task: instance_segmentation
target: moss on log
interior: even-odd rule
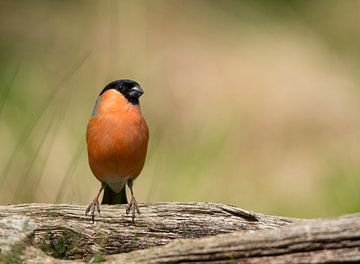
[[[155,204],[140,204],[141,215],[137,217],[133,225],[130,216],[125,215],[125,205],[101,206],[101,215],[96,217],[94,224],[84,213],[86,206],[76,205],[30,204],[0,206],[0,263],[12,263],[21,262],[30,263],[107,262],[120,263],[199,262],[226,262],[263,263],[267,262],[278,263],[322,263],[342,261],[360,261],[360,214],[345,216],[333,219],[306,220],[264,215],[222,204],[206,203],[159,203]]]

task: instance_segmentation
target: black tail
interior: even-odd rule
[[[106,186],[104,190],[104,195],[102,200],[102,204],[126,204],[128,203],[126,195],[126,185],[124,185],[123,189],[118,193],[113,192],[110,187],[106,185]]]

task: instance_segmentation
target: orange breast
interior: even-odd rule
[[[125,181],[130,178],[135,179],[140,173],[144,164],[147,151],[149,133],[147,125],[140,111],[139,106],[130,104],[125,97],[118,92],[111,89],[102,94],[96,107],[94,116],[90,119],[87,129],[87,142],[89,162],[91,170],[98,180],[106,183],[116,192],[120,191]]]

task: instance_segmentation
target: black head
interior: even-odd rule
[[[117,80],[110,83],[101,91],[100,95],[102,95],[105,91],[110,89],[114,89],[119,92],[127,98],[129,102],[135,105],[139,104],[139,98],[144,92],[141,87],[137,82],[131,80],[125,79],[121,80]]]

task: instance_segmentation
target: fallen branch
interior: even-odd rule
[[[223,263],[228,262],[260,264],[265,263],[279,264],[282,263],[332,263],[343,262],[360,263],[360,214],[330,220],[310,220],[273,230],[264,230],[240,232],[193,240],[180,240],[172,242],[165,246],[136,251],[129,253],[109,256],[105,259],[110,262],[123,263],[165,263],[210,262]]]
[[[360,260],[360,215],[348,216],[333,220],[302,220],[258,214],[226,205],[209,203],[159,203],[150,205],[140,205],[141,215],[136,218],[134,225],[131,221],[131,217],[125,215],[125,206],[102,206],[101,216],[96,216],[94,225],[84,214],[85,206],[70,205],[32,204],[0,206],[0,260],[12,258],[24,260],[29,263],[62,263],[66,260],[87,261],[144,262],[187,262],[243,260],[247,263],[263,263],[270,259],[281,263],[296,259],[308,262],[319,260]]]

